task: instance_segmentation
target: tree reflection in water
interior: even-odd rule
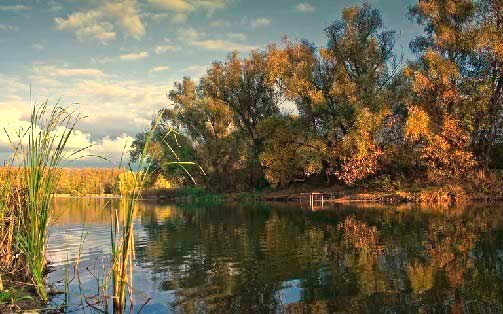
[[[164,304],[170,311],[188,313],[477,313],[503,313],[503,206],[469,206],[453,208],[422,208],[415,206],[389,207],[375,205],[363,207],[342,205],[315,212],[282,204],[247,205],[243,204],[223,204],[211,206],[179,206],[145,202],[140,204],[137,221],[141,234],[137,239],[137,268],[143,277],[134,281],[150,281],[159,291],[170,292],[170,299],[154,298],[144,310],[147,314],[157,304]],[[85,217],[100,217],[87,213]]]

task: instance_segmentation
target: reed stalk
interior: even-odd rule
[[[110,239],[111,237],[112,257],[111,269],[112,275],[113,297],[113,308],[115,313],[122,313],[126,308],[127,295],[129,295],[130,305],[133,306],[132,282],[133,270],[133,260],[135,255],[134,246],[134,219],[138,201],[141,197],[141,192],[150,179],[151,171],[151,164],[148,158],[148,151],[159,123],[161,115],[159,115],[146,135],[145,143],[135,171],[129,165],[129,172],[123,173],[121,177],[120,188],[122,197],[120,210],[112,210],[111,228]],[[181,162],[175,152],[176,161],[170,163],[182,166],[186,165],[196,165],[192,162]],[[173,130],[167,132],[166,136],[172,134]]]
[[[34,283],[37,292],[43,300],[47,300],[47,294],[45,285],[46,253],[48,225],[51,219],[51,204],[59,179],[62,161],[68,157],[65,153],[65,147],[71,135],[80,116],[75,117],[73,113],[59,106],[49,107],[47,101],[38,107],[34,107],[31,115],[29,128],[27,132],[27,142],[22,149],[22,160],[23,186],[26,190],[26,203],[21,216],[22,225],[18,234],[17,242],[27,264],[29,273]]]
[[[113,308],[115,313],[121,313],[125,310],[126,304],[126,291],[130,299],[131,307],[133,302],[132,285],[134,250],[134,218],[138,200],[141,196],[141,191],[148,179],[150,172],[150,164],[147,160],[148,151],[158,120],[156,120],[146,137],[146,142],[137,166],[137,170],[134,172],[129,164],[129,172],[124,174],[125,182],[121,182],[121,194],[122,198],[121,203],[120,210],[112,209],[111,229],[110,238],[111,238],[112,258],[111,264],[113,295]]]

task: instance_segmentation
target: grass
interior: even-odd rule
[[[110,234],[112,253],[112,260],[111,264],[113,295],[113,308],[115,313],[122,313],[126,308],[126,301],[128,295],[131,308],[134,302],[133,297],[133,285],[132,281],[133,273],[133,260],[135,255],[134,246],[134,219],[137,206],[137,201],[142,197],[141,193],[146,185],[150,180],[151,170],[151,164],[148,158],[149,149],[160,120],[161,115],[159,115],[146,135],[144,146],[134,172],[130,164],[129,167],[129,172],[124,173],[122,177],[125,182],[120,182],[120,189],[122,200],[120,209],[112,210],[112,214]],[[196,165],[192,162],[181,161],[166,141],[167,146],[172,150],[176,160],[169,164],[177,164],[187,172],[185,165]],[[175,134],[170,128],[165,135]]]
[[[35,107],[32,111],[28,133],[28,142],[23,151],[23,182],[26,189],[26,207],[23,213],[23,224],[18,240],[19,246],[26,259],[27,264],[38,293],[43,300],[47,300],[47,295],[44,278],[44,273],[46,266],[46,259],[45,254],[47,243],[47,229],[51,216],[51,202],[58,183],[61,164],[65,157],[65,147],[78,119],[74,118],[73,114],[58,106],[49,108],[46,102],[38,108]]]
[[[43,301],[47,300],[47,293],[45,285],[47,233],[47,229],[51,218],[51,202],[58,183],[62,162],[73,154],[67,154],[66,145],[80,116],[68,111],[64,108],[57,105],[51,106],[46,102],[38,106],[34,106],[31,114],[29,126],[25,129],[21,129],[13,136],[5,130],[10,142],[13,152],[12,158],[9,162],[10,166],[18,165],[13,172],[8,172],[2,180],[0,202],[0,219],[1,263],[2,271],[21,271],[27,279],[32,281],[37,293]]]
[[[134,172],[129,164],[129,173],[127,173],[128,183],[124,188],[121,188],[121,194],[123,201],[121,202],[120,211],[116,209],[112,210],[112,214],[110,234],[112,253],[111,269],[112,273],[113,301],[113,308],[115,312],[122,313],[126,307],[126,291],[129,296],[131,306],[133,305],[132,282],[133,273],[134,243],[134,218],[137,202],[141,195],[141,191],[148,180],[150,169],[150,165],[147,161],[148,151],[158,119],[147,134],[145,144],[137,166],[137,170]]]

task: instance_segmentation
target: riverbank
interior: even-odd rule
[[[120,195],[110,194],[94,194],[78,195],[66,194],[59,193],[52,195],[56,198],[88,198],[101,199],[105,198],[108,199],[113,198],[120,199],[121,197]]]
[[[2,289],[0,289],[0,313],[57,313],[46,308],[46,304],[36,292],[34,285],[28,281],[26,279],[20,272],[10,272],[12,273],[2,274]]]
[[[503,190],[497,188],[485,189],[476,189],[467,186],[450,184],[452,185],[433,186],[429,185],[419,186],[413,185],[405,186],[399,189],[384,189],[380,187],[343,187],[339,186],[325,187],[313,187],[308,185],[278,190],[267,190],[250,193],[235,193],[213,194],[204,193],[200,190],[196,193],[185,190],[168,190],[158,189],[145,191],[144,199],[173,200],[196,199],[206,199],[228,201],[239,201],[243,200],[260,201],[297,202],[323,201],[325,203],[340,203],[361,202],[395,204],[406,203],[451,203],[472,201],[495,202],[503,202]]]

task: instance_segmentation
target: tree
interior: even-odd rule
[[[260,156],[260,161],[265,169],[265,175],[268,182],[274,186],[286,187],[294,179],[301,178],[315,174],[320,172],[322,167],[321,158],[324,155],[318,149],[321,145],[317,143],[318,139],[314,138],[310,132],[306,132],[306,128],[302,127],[302,122],[297,116],[276,116],[263,121],[259,128],[265,139],[264,144],[264,150]]]
[[[223,104],[229,108],[241,140],[248,142],[245,148],[246,156],[247,180],[252,188],[258,185],[263,175],[262,168],[258,160],[263,148],[264,139],[258,130],[260,122],[279,113],[278,100],[278,95],[273,85],[269,84],[266,65],[267,61],[267,53],[252,51],[247,59],[240,60],[236,52],[230,54],[225,62],[215,62],[201,80],[200,87],[208,97]]]
[[[161,173],[164,177],[175,185],[181,186],[190,185],[199,181],[203,175],[196,165],[182,164],[185,162],[192,162],[196,161],[196,153],[189,138],[173,129],[164,119],[161,119],[154,131],[147,153],[147,158],[150,165],[151,176],[149,178],[152,185]],[[146,132],[140,132],[136,137],[132,144],[132,149],[130,153],[131,161],[137,163],[143,151],[147,134]]]
[[[286,41],[284,50],[273,45],[269,49],[269,79],[284,90],[286,98],[295,102],[301,118],[314,134],[321,139],[322,147],[318,150],[327,152],[323,158],[324,172],[336,176],[345,183],[352,183],[375,173],[379,167],[382,150],[376,142],[376,132],[386,116],[390,114],[394,99],[392,89],[398,68],[393,50],[395,40],[393,31],[385,30],[380,13],[366,4],[345,9],[342,14],[342,20],[335,22],[324,30],[328,40],[327,46],[318,51],[313,45],[305,41],[294,43]],[[380,120],[372,119],[372,127],[368,127],[362,122],[372,115]]]
[[[441,134],[445,121],[454,120],[462,133],[469,137],[469,143],[462,149],[472,152],[477,160],[485,165],[489,164],[498,140],[498,132],[502,125],[503,95],[502,40],[503,4],[497,0],[472,1],[468,0],[456,1],[421,0],[410,12],[420,25],[424,26],[425,35],[417,38],[411,43],[411,47],[420,57],[418,61],[407,68],[406,73],[411,79],[414,96],[411,100],[411,106],[418,106],[428,114],[430,120],[429,129],[435,134]]]
[[[171,124],[182,133],[187,135],[193,142],[197,160],[206,170],[208,174],[208,186],[218,190],[231,188],[233,183],[232,172],[236,168],[240,158],[239,154],[243,148],[234,134],[235,128],[232,112],[228,105],[220,100],[209,96],[202,86],[196,86],[192,80],[185,78],[181,83],[175,83],[175,89],[170,91],[170,98],[173,102],[173,108],[164,110],[163,115],[163,121]]]

